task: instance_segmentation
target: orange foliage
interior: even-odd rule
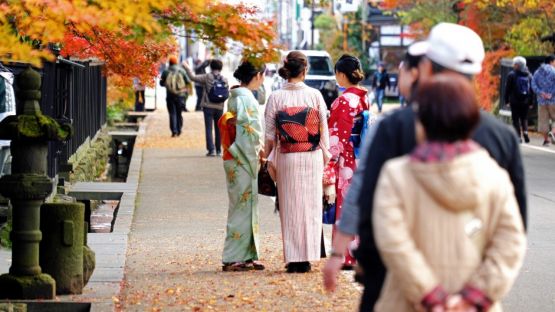
[[[500,64],[500,60],[513,54],[514,52],[509,49],[503,48],[498,50],[486,52],[486,56],[483,63],[483,70],[475,79],[475,84],[480,107],[487,111],[491,111],[495,100],[499,93],[499,89],[500,77],[499,72]]]

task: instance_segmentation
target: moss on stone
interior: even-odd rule
[[[56,284],[53,278],[47,274],[40,274],[32,276],[17,276],[9,274],[0,275],[0,299],[54,299],[55,295],[55,286]]]
[[[45,138],[57,140],[67,140],[71,134],[71,126],[67,125],[60,125],[56,120],[42,114],[34,115],[27,115],[25,114],[17,116],[18,120],[18,132],[23,136],[29,138]]]

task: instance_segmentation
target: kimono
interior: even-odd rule
[[[241,87],[232,90],[228,105],[228,112],[222,116],[219,122],[219,127],[222,133],[222,139],[224,152],[223,156],[229,200],[229,206],[223,257],[224,264],[254,260],[259,260],[259,214],[257,205],[258,201],[258,185],[257,178],[259,166],[259,153],[262,148],[262,141],[263,137],[258,110],[259,105],[253,94],[249,89]]]
[[[330,152],[332,157],[325,170],[324,177],[324,185],[328,185],[335,184],[336,192],[336,220],[340,220],[343,199],[346,194],[356,168],[355,145],[361,144],[361,135],[365,117],[363,113],[368,110],[366,99],[367,90],[351,87],[346,90],[341,96],[334,101],[331,108],[331,114],[328,121],[328,125],[330,136]],[[345,265],[352,265],[356,262],[350,253],[346,253]],[[333,233],[335,233],[335,224],[334,229]]]
[[[281,225],[283,242],[284,259],[286,263],[314,261],[320,260],[321,253],[320,244],[322,229],[322,199],[323,193],[322,184],[323,172],[325,164],[329,158],[329,137],[326,120],[327,110],[324,99],[319,91],[300,83],[286,83],[283,88],[271,94],[268,100],[265,113],[266,140],[275,142],[273,150],[277,184]]]

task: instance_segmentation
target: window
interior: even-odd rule
[[[308,74],[311,75],[325,75],[327,76],[334,75],[331,62],[329,58],[324,56],[310,56],[308,57],[309,63],[309,70]]]

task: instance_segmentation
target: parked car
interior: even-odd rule
[[[339,89],[335,77],[334,69],[331,57],[326,51],[308,50],[302,50],[300,51],[308,57],[309,69],[304,81],[308,86],[319,90],[322,94],[329,110],[334,100],[338,97]],[[272,90],[280,89],[283,83],[283,79],[277,75],[275,75],[272,85]],[[285,52],[283,55],[284,58],[288,52]]]
[[[11,72],[7,71],[0,71],[0,93],[2,97],[0,100],[0,122],[5,118],[16,113],[15,109],[15,97],[12,86],[14,81],[14,76]],[[10,141],[4,140],[0,140],[0,176],[10,173]]]

